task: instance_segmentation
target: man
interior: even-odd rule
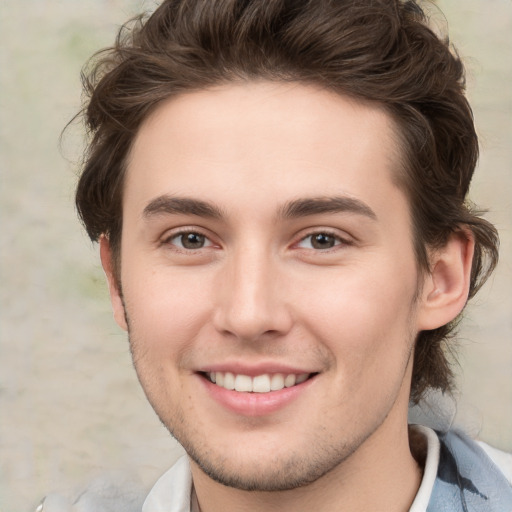
[[[490,273],[497,260],[497,234],[492,226],[473,212],[465,199],[479,152],[471,112],[464,95],[463,65],[427,27],[420,8],[412,1],[173,0],[164,2],[151,17],[122,30],[114,48],[98,60],[86,83],[89,98],[85,114],[92,138],[77,192],[77,209],[91,238],[98,241],[117,323],[128,332],[137,375],[154,410],[188,453],[155,486],[145,501],[143,511],[186,510],[209,512],[232,510],[499,511],[512,510],[512,491],[506,477],[478,445],[461,434],[406,425],[409,402],[418,403],[429,388],[450,392],[452,377],[443,347],[466,303]]]

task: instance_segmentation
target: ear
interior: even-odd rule
[[[474,238],[470,230],[461,230],[452,234],[443,248],[433,251],[430,257],[431,272],[424,278],[420,309],[418,315],[418,330],[430,330],[435,329],[452,321],[463,309],[467,301],[469,290],[474,247]]]
[[[119,284],[114,274],[112,261],[113,259],[111,247],[108,238],[102,235],[99,242],[100,248],[100,255],[102,266],[106,276],[109,289],[110,297],[115,321],[123,330],[127,331],[128,329],[126,318],[125,311]]]

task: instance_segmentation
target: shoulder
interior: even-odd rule
[[[501,471],[507,480],[512,484],[512,453],[505,452],[497,449],[491,446],[486,443],[481,441],[477,441],[477,443],[492,461]]]
[[[185,455],[178,459],[174,465],[165,473],[159,479],[153,487],[147,497],[142,508],[142,512],[167,512],[171,510],[178,512],[187,512],[191,509],[192,477],[188,457]]]
[[[35,512],[71,512],[79,510],[83,512],[140,512],[146,493],[140,481],[131,475],[116,473],[109,473],[96,478],[83,488],[61,492],[52,492],[45,497],[35,510]]]
[[[512,487],[510,483],[510,464],[512,464],[512,456],[485,445],[485,450],[481,443],[476,442],[460,431],[449,431],[445,433],[438,433],[440,443],[439,462],[438,471],[431,501],[428,510],[450,510],[464,512],[468,511],[497,512],[512,510]],[[451,508],[445,508],[449,502]]]
[[[79,510],[83,512],[151,512],[189,512],[191,508],[191,500],[192,480],[188,458],[183,456],[165,473],[158,480],[148,494],[139,481],[130,475],[113,473],[104,475],[93,480],[84,488],[78,490],[48,494],[36,508],[34,512],[71,512]]]

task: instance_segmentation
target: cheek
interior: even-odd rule
[[[296,294],[302,297],[301,308],[304,313],[303,318],[307,318],[307,328],[328,347],[332,354],[336,365],[346,366],[346,372],[361,375],[370,372],[382,373],[403,363],[404,358],[408,355],[414,335],[413,330],[415,308],[413,304],[416,287],[415,272],[402,272],[394,265],[389,265],[386,272],[382,269],[375,268],[371,271],[359,272],[353,268],[345,273],[342,268],[321,282],[316,280],[314,289],[311,284],[304,287],[317,290],[314,294]],[[397,278],[404,275],[411,277]]]
[[[142,272],[136,279],[134,272],[131,279],[126,279],[123,288],[131,335],[137,342],[145,345],[146,350],[151,350],[155,357],[163,353],[177,353],[185,349],[188,344],[198,336],[206,319],[211,316],[211,302],[209,298],[207,282],[202,278],[186,272],[171,272],[169,268],[146,272]],[[127,266],[127,275],[130,270]]]

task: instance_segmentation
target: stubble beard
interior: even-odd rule
[[[186,421],[184,412],[181,407],[172,411],[159,409],[141,375],[149,373],[139,371],[139,365],[144,358],[144,353],[132,335],[129,318],[125,307],[125,315],[128,327],[129,346],[137,375],[146,396],[162,424],[180,444],[193,462],[211,479],[225,486],[245,491],[278,492],[291,490],[310,485],[329,473],[349,459],[378,429],[384,423],[398,398],[398,392],[389,403],[387,413],[375,418],[375,423],[361,432],[357,432],[350,438],[333,440],[330,433],[320,428],[313,439],[308,438],[299,449],[281,456],[266,457],[262,464],[252,464],[250,471],[244,467],[231,464],[229,455],[223,454],[209,446],[204,434],[196,430],[195,426]],[[413,355],[414,342],[408,354],[401,381],[403,383],[407,367]]]
[[[321,442],[311,440],[302,443],[303,449],[293,451],[281,456],[262,454],[262,458],[255,464],[253,460],[244,465],[241,454],[238,461],[234,463],[232,458],[214,445],[215,439],[207,439],[208,433],[201,432],[191,423],[186,421],[183,409],[179,407],[172,410],[164,409],[153,399],[151,391],[153,387],[146,382],[147,370],[142,369],[144,356],[129,330],[129,342],[135,369],[146,396],[162,424],[179,443],[193,462],[211,479],[225,486],[246,491],[276,492],[290,490],[309,485],[328,473],[350,456],[365,439],[361,438],[344,444],[336,449],[333,442],[328,440],[328,434],[319,430],[317,438],[323,438]]]
[[[208,432],[203,428],[201,432],[195,425],[186,421],[183,409],[179,407],[172,410],[160,408],[151,395],[150,387],[146,386],[138,368],[141,356],[137,352],[136,344],[130,336],[130,347],[139,379],[149,401],[162,424],[181,445],[191,460],[198,466],[201,471],[214,481],[225,486],[245,491],[278,492],[291,490],[311,485],[344,463],[382,425],[388,414],[376,418],[374,424],[362,431],[352,433],[352,437],[333,439],[328,431],[321,428],[306,439],[302,439],[298,447],[285,453],[273,454],[262,451],[261,459],[246,461],[243,454],[238,454],[235,461],[228,451],[215,446],[215,439],[208,438]]]
[[[188,455],[201,470],[205,474],[213,480],[225,486],[245,491],[268,492],[282,492],[308,486],[325,476],[349,458],[365,439],[358,439],[353,443],[349,443],[336,450],[331,445],[328,450],[319,446],[319,451],[312,451],[314,443],[308,443],[308,450],[301,453],[293,452],[287,453],[286,456],[267,458],[261,467],[252,467],[250,472],[244,471],[240,468],[224,466],[220,461],[199,450],[186,440],[182,441],[178,438]],[[266,458],[269,454],[263,454]]]

